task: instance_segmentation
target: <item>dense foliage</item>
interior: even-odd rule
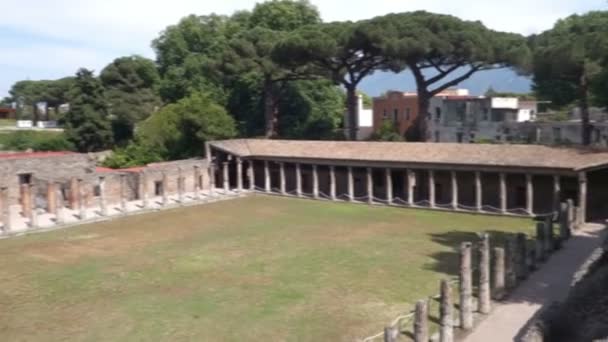
[[[589,131],[588,106],[608,104],[608,12],[594,12],[584,15],[576,15],[558,22],[554,28],[539,35],[526,38],[520,35],[491,30],[480,22],[466,21],[452,16],[421,11],[389,14],[368,20],[324,23],[317,9],[306,0],[271,0],[256,4],[252,11],[238,11],[231,15],[189,15],[164,30],[152,43],[157,56],[155,61],[137,56],[119,57],[107,66],[95,77],[91,71],[80,69],[76,76],[53,81],[21,81],[14,85],[4,103],[20,103],[20,117],[37,120],[35,107],[40,103],[53,107],[69,102],[71,109],[60,119],[65,124],[66,149],[73,148],[83,152],[114,148],[116,153],[106,163],[113,167],[131,166],[156,161],[201,155],[205,141],[239,136],[302,139],[334,139],[356,139],[358,127],[357,100],[359,83],[376,71],[411,72],[417,84],[419,115],[415,126],[403,138],[390,122],[381,127],[372,140],[426,140],[426,114],[432,97],[484,70],[509,67],[519,72],[534,74],[535,94],[491,94],[497,96],[517,96],[524,99],[550,100],[555,107],[578,106],[582,108],[586,139]],[[364,96],[365,108],[371,108],[371,98]],[[52,147],[61,147],[63,142],[55,141]]]

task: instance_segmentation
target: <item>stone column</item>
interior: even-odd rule
[[[279,163],[280,177],[280,191],[282,195],[286,195],[286,187],[285,168],[284,163],[280,162],[282,163]]]
[[[482,196],[483,196],[482,188],[481,173],[479,172],[475,172],[475,190],[476,208],[478,212],[484,211],[483,210],[483,200]]]
[[[78,179],[78,185],[77,187],[78,191],[78,195],[79,203],[78,201],[79,212],[79,216],[80,220],[84,220],[87,218],[86,207],[87,207],[86,202],[86,197],[85,190],[83,186],[83,181],[82,179]]]
[[[148,191],[148,181],[147,174],[146,172],[142,170],[139,174],[139,179],[141,183],[140,186],[141,192],[142,204],[143,208],[147,208],[149,206]]]
[[[223,180],[223,188],[225,193],[226,193],[230,190],[229,175],[228,169],[229,165],[229,163],[227,162],[223,162],[222,176]]]
[[[494,298],[498,300],[502,298],[504,294],[506,277],[505,276],[505,249],[500,247],[494,247],[494,267],[492,268],[493,274],[492,273],[493,283],[493,290]]]
[[[586,220],[587,206],[587,177],[585,172],[581,172],[578,177],[579,183],[579,213],[577,216],[577,225],[581,225],[585,224]]]
[[[336,201],[337,200],[336,189],[336,185],[335,168],[334,166],[330,166],[329,168],[330,174],[330,196],[332,201]]]
[[[121,212],[122,214],[126,214],[127,210],[127,204],[126,183],[126,175],[124,174],[120,174],[120,200]]]
[[[249,163],[248,172],[249,183],[249,187],[251,191],[255,191],[255,177],[254,162],[253,160],[249,160],[248,163]]]
[[[201,179],[200,167],[199,165],[195,165],[194,167],[193,165],[194,171],[194,197],[195,201],[200,199],[201,185],[202,185],[200,181]]]
[[[414,171],[408,169],[407,172],[407,183],[408,191],[407,189],[408,201],[407,199],[409,207],[410,206],[414,206],[415,205],[414,200],[414,192],[416,184],[416,175]]]
[[[459,203],[458,196],[458,185],[457,172],[452,170],[451,174],[451,178],[452,196],[452,207],[454,210],[458,210],[458,201]]]
[[[500,209],[501,213],[506,214],[507,212],[507,185],[506,174],[501,172],[499,175],[499,186],[500,190],[499,195],[500,201]]]
[[[490,243],[488,234],[483,234],[483,236],[479,248],[479,290],[478,311],[483,314],[489,314],[491,309],[490,273]]]
[[[296,193],[297,197],[302,197],[302,179],[301,164],[297,163],[295,166],[296,180]]]
[[[368,202],[369,204],[373,204],[373,195],[374,197],[373,188],[373,179],[372,168],[368,168],[366,169],[367,173],[367,190]]]
[[[10,208],[9,195],[9,191],[8,187],[0,187],[0,200],[1,204],[0,213],[2,219],[3,227],[3,232],[6,233],[10,232],[12,230],[12,226]]]
[[[453,342],[454,323],[453,314],[453,309],[452,289],[448,279],[442,279],[440,283],[440,337],[439,342]]]
[[[240,157],[237,157],[236,159],[236,163],[237,183],[237,190],[238,192],[242,192],[243,190],[243,174],[242,161]]]
[[[69,203],[70,209],[75,210],[77,209],[79,201],[78,196],[79,198],[78,182],[76,178],[72,177],[69,182],[70,186],[70,190]]]
[[[208,167],[209,177],[209,192],[211,196],[213,196],[215,192],[215,167],[216,167],[215,163],[213,163],[211,162]]]
[[[414,342],[429,342],[429,327],[428,302],[425,300],[419,300],[416,304],[415,308],[414,329]]]
[[[104,216],[108,216],[108,210],[106,196],[105,177],[99,177],[99,199],[101,215]],[[144,199],[144,203],[148,200]],[[146,205],[145,203],[144,206]]]
[[[55,219],[56,223],[57,224],[61,224],[65,223],[65,203],[64,199],[63,194],[60,190],[62,186],[61,183],[55,183],[57,192],[59,192],[59,197],[57,197],[57,211]]]
[[[554,207],[554,211],[558,211],[560,210],[561,202],[561,178],[559,175],[555,175],[554,178],[553,193]]]
[[[30,199],[30,207],[31,205],[29,220],[29,227],[31,228],[35,228],[39,226],[37,209],[36,202],[36,190],[33,184],[29,184],[28,192],[30,193],[28,195]]]
[[[318,170],[317,165],[312,165],[313,185],[313,197],[316,199],[320,198],[319,197],[319,187]]]
[[[168,205],[168,190],[167,185],[168,187],[168,181],[166,172],[163,171],[162,174],[162,205],[164,206]]]
[[[177,187],[178,193],[178,200],[180,205],[183,204],[184,200],[184,179],[182,169],[181,167],[178,167]]]
[[[270,193],[271,191],[270,170],[269,172],[269,163],[268,161],[264,161],[264,177],[265,177],[264,181],[265,191],[266,193]]]
[[[50,181],[47,185],[47,211],[49,214],[56,215],[57,211],[57,193],[56,184]]]
[[[348,166],[347,171],[347,181],[349,201],[354,202],[355,193],[354,192],[354,187],[353,168],[350,166]]]
[[[393,190],[392,173],[390,168],[386,168],[385,173],[386,197],[388,206],[393,204]]]
[[[472,289],[472,268],[471,243],[467,242],[461,243],[460,252],[460,275],[459,279],[460,285],[460,306],[461,328],[464,330],[468,330],[472,329],[473,325]]]
[[[526,174],[526,211],[527,211],[529,215],[533,215],[534,196],[533,183],[533,176],[530,174]]]
[[[429,205],[431,208],[435,208],[436,206],[435,191],[435,184],[434,171],[429,169],[428,173],[428,177],[429,177],[428,181],[429,191]]]

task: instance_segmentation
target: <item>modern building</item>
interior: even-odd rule
[[[521,101],[517,98],[489,97],[461,96],[435,96],[430,103],[430,111],[428,119],[428,140],[435,142],[478,142],[482,141],[501,142],[508,142],[519,141],[519,132],[517,128],[519,123],[535,121],[538,112],[536,102],[532,101]]]
[[[590,220],[605,217],[608,212],[608,152],[530,145],[424,143],[295,141],[243,139],[211,142],[207,144],[207,155],[211,155],[211,187],[222,183],[224,188],[251,189],[279,195],[370,203],[379,203],[431,209],[514,215],[547,215],[555,211],[559,203],[571,198],[580,209],[581,217]]]

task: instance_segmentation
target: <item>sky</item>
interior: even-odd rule
[[[200,15],[212,13],[230,14],[237,10],[252,9],[257,1],[252,0],[69,0],[0,0],[3,15],[0,21],[0,98],[6,96],[12,84],[19,80],[55,79],[74,74],[80,66],[99,71],[117,57],[135,54],[155,58],[149,43],[167,26],[177,23],[180,18],[193,13]],[[608,2],[604,0],[478,0],[455,1],[435,0],[310,0],[319,9],[324,21],[359,20],[394,12],[422,10],[455,15],[467,20],[479,20],[492,29],[528,34],[535,33],[551,28],[558,19],[577,13],[600,9],[608,10]]]

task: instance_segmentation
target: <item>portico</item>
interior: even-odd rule
[[[302,141],[252,140],[212,141],[209,148],[214,158],[231,161],[245,159],[249,165],[245,173],[237,165],[227,162],[227,168],[233,167],[235,179],[224,182],[239,184],[248,183],[248,188],[270,194],[328,200],[483,213],[530,216],[551,214],[560,202],[572,197],[582,212],[588,212],[588,173],[577,167],[589,163],[573,150],[555,149],[542,146],[502,145],[457,145],[457,150],[453,144],[321,142]],[[561,150],[560,163],[544,158]],[[594,155],[594,161],[601,158],[608,166],[608,153]],[[222,171],[223,175],[232,172]]]

